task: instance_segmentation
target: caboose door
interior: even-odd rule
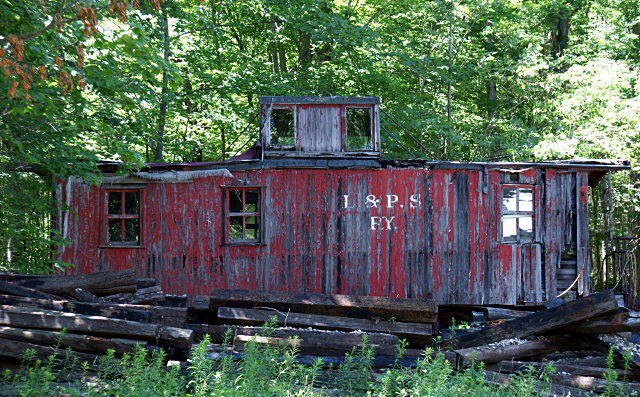
[[[543,300],[543,270],[542,262],[543,256],[541,240],[541,190],[540,185],[520,183],[506,183],[501,185],[500,206],[501,204],[500,239],[499,250],[502,269],[509,269],[513,295],[509,300],[517,304],[539,302]]]

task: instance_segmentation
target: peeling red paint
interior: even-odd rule
[[[61,259],[76,264],[76,272],[86,273],[103,270],[135,269],[141,277],[156,277],[167,294],[207,295],[214,288],[231,288],[352,294],[435,299],[440,303],[515,304],[516,300],[547,299],[555,294],[555,267],[559,257],[573,235],[566,230],[568,217],[578,198],[581,212],[586,211],[586,176],[576,179],[575,172],[560,173],[553,169],[533,169],[522,172],[517,183],[534,184],[536,242],[530,246],[501,243],[501,184],[508,175],[495,169],[436,169],[404,168],[362,169],[315,169],[274,168],[233,172],[233,177],[209,176],[178,183],[152,182],[141,184],[141,247],[110,247],[105,244],[101,189],[73,179],[59,183],[61,199],[68,202],[72,211],[65,213],[62,228],[74,244],[61,249]],[[262,198],[262,242],[255,245],[225,245],[224,187],[233,184],[260,188]],[[588,244],[588,236],[582,231],[580,244]],[[577,186],[579,194],[568,194]]]

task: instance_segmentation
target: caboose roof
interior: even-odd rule
[[[260,98],[260,104],[314,104],[339,105],[380,104],[380,98],[373,96],[358,97],[350,96],[328,96],[324,97],[302,96],[297,97],[291,96],[264,96]]]

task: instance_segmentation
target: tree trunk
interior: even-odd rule
[[[280,74],[279,57],[277,39],[277,24],[275,16],[270,16],[270,29],[273,37],[270,45],[271,49],[271,57],[273,68],[273,72],[276,74]]]
[[[167,97],[169,92],[168,85],[168,73],[165,65],[162,74],[162,87],[158,121],[158,127],[154,149],[154,161],[163,161],[163,142],[166,125],[166,118],[168,105],[168,101]],[[167,12],[165,7],[162,7],[161,18],[163,33],[163,58],[166,64],[169,62],[170,50],[169,24]]]

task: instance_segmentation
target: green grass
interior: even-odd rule
[[[532,366],[521,372],[510,376],[510,386],[500,386],[487,380],[487,374],[481,364],[462,370],[453,369],[442,352],[427,350],[414,369],[396,365],[375,373],[372,367],[375,351],[364,336],[362,346],[355,347],[345,355],[344,363],[335,368],[325,369],[319,360],[309,367],[295,362],[298,352],[296,346],[264,345],[252,340],[245,345],[242,359],[237,360],[228,354],[214,361],[210,356],[208,336],[203,341],[194,347],[188,369],[182,372],[178,366],[167,367],[164,352],[138,349],[117,359],[112,352],[103,357],[97,372],[89,372],[87,366],[73,360],[68,351],[59,349],[46,360],[36,360],[32,352],[26,351],[21,369],[15,372],[6,371],[0,378],[1,386],[0,395],[30,396],[162,396],[248,396],[374,396],[378,397],[405,396],[544,396],[550,391],[549,375],[555,370],[549,366],[540,373]],[[612,386],[604,394],[612,397],[626,394]],[[267,325],[261,336],[269,336],[274,330]],[[615,372],[611,371],[607,380],[616,381]],[[406,346],[399,346],[399,360]],[[608,363],[613,368],[612,352]],[[228,333],[227,342],[232,339]]]

